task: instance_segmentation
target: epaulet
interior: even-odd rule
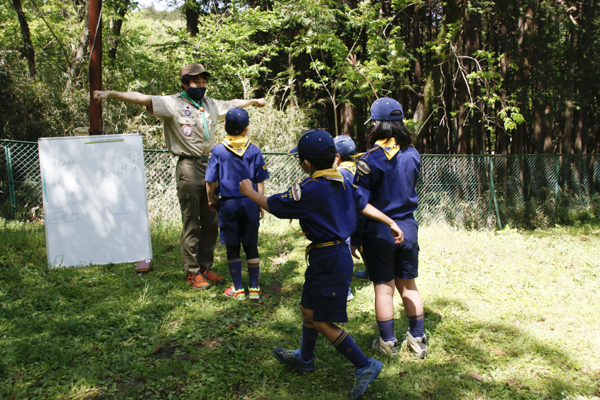
[[[375,146],[366,152],[364,154],[361,158],[361,159],[365,159],[366,158],[373,152],[379,149],[380,149],[380,147],[379,145],[375,145]]]
[[[317,179],[308,178],[306,179],[302,182],[301,182],[300,186],[303,186],[309,182],[313,181],[317,181]]]

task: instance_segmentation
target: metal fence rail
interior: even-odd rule
[[[523,155],[511,156],[489,155],[422,155],[422,166],[417,188],[420,204],[416,214],[421,224],[444,222],[455,226],[471,228],[501,228],[505,225],[529,227],[548,226],[557,223],[565,224],[600,217],[600,158],[596,155]],[[40,175],[37,143],[2,140],[0,146],[0,218],[43,219]],[[144,155],[150,216],[152,220],[163,219],[180,220],[180,214],[175,182],[175,169],[177,158],[162,150],[145,150]],[[281,153],[263,153],[271,178],[265,182],[265,194],[274,194],[285,190],[292,184],[298,182],[305,176],[296,159]]]

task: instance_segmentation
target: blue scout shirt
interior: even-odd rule
[[[270,212],[279,218],[299,219],[302,230],[308,239],[316,243],[322,243],[334,240],[345,240],[355,231],[358,213],[364,209],[368,204],[366,196],[362,189],[355,187],[347,182],[336,169],[315,171],[311,178],[307,178],[299,184],[294,185],[286,192],[271,196],[267,200]]]
[[[239,191],[239,182],[245,179],[250,179],[253,183],[253,187],[256,191],[256,184],[265,181],[269,176],[261,151],[246,138],[241,136],[228,136],[223,142],[216,145],[212,150],[210,154],[206,172],[205,181],[212,182],[219,182],[214,194],[227,198],[239,198],[244,197]]]
[[[354,162],[350,161],[345,161],[340,163],[337,167],[338,171],[340,171],[344,177],[346,179],[351,183],[353,183],[355,174],[356,172],[356,166]]]
[[[409,146],[403,152],[392,138],[388,141],[377,141],[375,147],[362,156],[357,166],[354,184],[369,191],[369,203],[394,220],[401,219],[411,215],[417,209],[418,203],[416,187],[420,166],[420,155],[414,147]]]

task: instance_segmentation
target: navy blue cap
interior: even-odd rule
[[[356,150],[356,146],[354,141],[348,136],[344,135],[341,135],[334,138],[335,145],[337,153],[338,153],[343,157],[349,157],[355,154]]]
[[[392,98],[384,97],[374,102],[371,107],[371,120],[392,121],[403,120],[403,109],[399,102]],[[400,115],[389,115],[394,111],[400,111]]]
[[[298,146],[291,149],[288,153],[290,155],[294,155],[298,154],[305,158],[312,159],[319,159],[323,158],[323,152],[328,148],[335,147],[334,139],[329,132],[319,129],[310,129],[303,134],[298,143]]]
[[[226,127],[237,128],[244,128],[249,125],[249,117],[248,113],[245,109],[238,107],[234,107],[229,110],[226,115],[225,120]]]

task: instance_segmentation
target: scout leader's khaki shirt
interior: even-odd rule
[[[204,96],[203,101],[204,112],[209,133],[209,139],[205,141],[205,135],[203,119],[200,111],[182,99],[181,94],[163,96],[152,96],[153,115],[163,118],[165,144],[173,155],[198,157],[203,155],[208,156],[215,143],[215,133],[218,120],[223,120],[228,110],[232,108],[231,102],[211,99]]]

